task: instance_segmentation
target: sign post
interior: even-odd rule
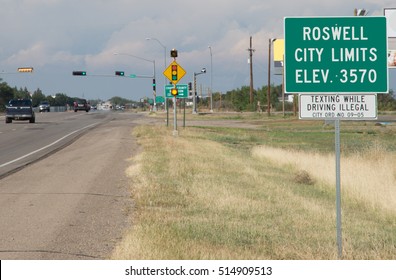
[[[336,219],[338,258],[342,259],[341,187],[340,177],[340,119],[377,119],[377,112],[376,93],[388,93],[387,38],[386,17],[334,17],[306,18],[290,17],[284,19],[285,51],[284,63],[285,73],[285,93],[300,93],[300,119],[326,119],[335,120],[336,187]]]
[[[176,58],[178,54],[177,50],[173,49],[170,52],[171,57],[175,60],[165,69],[163,73],[164,75],[173,85],[170,89],[170,94],[171,94],[173,98],[174,108],[174,128],[173,135],[176,136],[178,135],[177,126],[177,105],[176,107],[178,92],[177,84],[182,77],[186,74],[186,71],[176,62]],[[166,90],[166,85],[165,88]]]

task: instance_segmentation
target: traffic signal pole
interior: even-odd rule
[[[172,95],[173,95],[174,119],[174,125],[173,136],[178,136],[177,123],[177,96],[178,92],[176,86],[177,83],[179,79],[178,74],[178,66],[176,62],[176,58],[178,54],[177,50],[173,49],[170,52],[170,56],[172,57],[174,61],[174,65],[171,65],[171,83],[172,81],[174,87],[171,91]]]
[[[179,94],[179,90],[176,85],[179,81],[186,73],[185,71],[176,61],[178,54],[177,50],[173,49],[170,51],[170,55],[173,59],[173,62],[165,69],[163,73],[173,85],[170,92],[173,97],[174,117],[174,129],[173,134],[174,136],[178,136],[177,125],[177,98]]]
[[[197,107],[196,100],[197,102],[196,97],[197,97],[196,80],[196,74],[194,71],[193,80],[193,86],[194,84],[193,91],[193,112],[191,113],[196,114],[197,114]]]
[[[193,79],[194,88],[193,92],[194,96],[193,97],[193,114],[197,114],[197,93],[196,76],[198,75],[205,74],[206,72],[206,68],[202,68],[201,70],[202,71],[198,73],[194,72]]]

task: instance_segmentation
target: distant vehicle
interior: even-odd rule
[[[5,123],[11,123],[13,119],[14,120],[29,120],[30,123],[35,123],[35,114],[33,110],[32,103],[30,99],[11,99],[6,107]]]
[[[42,101],[41,103],[40,101],[39,108],[39,112],[45,112],[43,111],[50,112],[50,104],[46,101]]]
[[[87,112],[91,111],[90,110],[90,106],[88,102],[86,102],[88,101],[84,99],[81,99],[74,101],[74,111],[76,112],[82,110],[86,111]]]

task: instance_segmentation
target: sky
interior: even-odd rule
[[[253,43],[253,82],[256,89],[266,85],[268,80],[268,43],[270,38],[283,38],[283,18],[291,16],[353,16],[354,8],[364,8],[369,11],[369,16],[383,15],[383,8],[396,8],[395,0],[336,0],[320,2],[311,0],[270,0],[202,0],[198,1],[184,0],[147,0],[143,1],[131,0],[0,0],[0,78],[11,86],[26,88],[33,93],[38,87],[46,96],[64,92],[67,96],[106,100],[114,96],[118,96],[136,101],[145,97],[152,97],[152,78],[143,78],[115,77],[114,71],[124,71],[126,75],[153,76],[155,66],[157,92],[161,93],[166,81],[162,72],[172,61],[169,52],[173,48],[178,50],[177,62],[186,71],[186,75],[178,82],[185,84],[193,80],[194,73],[200,73],[202,68],[206,68],[207,72],[197,76],[197,85],[205,91],[212,86],[213,92],[225,93],[230,90],[250,85],[250,67],[248,63],[250,35]],[[390,88],[396,90],[396,70],[394,68],[390,76]],[[34,67],[34,73],[15,73],[18,67]],[[281,84],[281,75],[271,75],[271,83]],[[78,70],[87,71],[87,77],[73,76],[72,72]]]

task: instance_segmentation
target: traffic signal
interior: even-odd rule
[[[73,71],[73,75],[76,76],[86,76],[87,72],[86,74],[86,71]]]
[[[176,65],[172,65],[171,67],[172,81],[176,81],[175,82],[178,80],[177,75],[177,70],[178,66]]]
[[[115,71],[115,75],[118,76],[124,76],[125,75],[124,71]]]
[[[153,79],[153,84],[152,82],[153,90],[154,91],[156,91],[156,81],[157,80]]]
[[[178,89],[175,87],[174,86],[171,90],[171,94],[174,96],[177,96],[178,94]]]
[[[173,58],[176,58],[178,55],[178,53],[176,49],[172,49],[170,52],[170,56]]]
[[[193,95],[192,94],[192,82],[189,82],[188,84],[189,96]]]
[[[20,67],[22,68],[18,68],[18,72],[33,72],[33,67]]]

